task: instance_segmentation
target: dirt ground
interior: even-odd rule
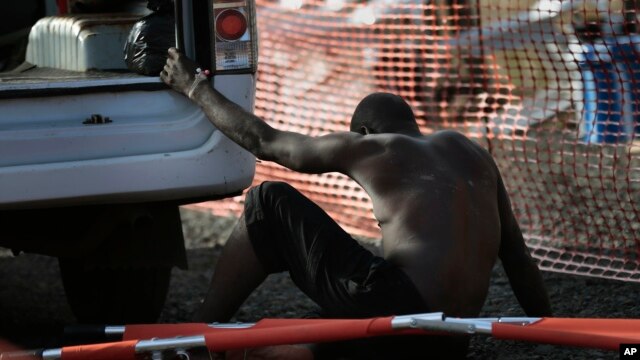
[[[14,258],[10,252],[0,249],[0,336],[24,347],[57,347],[62,328],[75,320],[67,304],[60,279],[56,259],[37,255],[21,255]],[[174,270],[170,291],[160,321],[170,323],[189,321],[205,292],[221,247],[235,221],[233,218],[215,217],[203,212],[183,208],[183,224],[188,246],[189,270]],[[552,273],[544,273],[556,316],[567,317],[640,318],[640,284]],[[247,301],[236,316],[237,321],[256,321],[264,317],[300,317],[313,308],[312,302],[296,289],[284,273],[269,278]],[[499,340],[484,336],[478,335],[473,337],[468,355],[470,359],[618,359],[618,353],[585,349]],[[512,293],[507,280],[500,267],[496,265],[489,294],[481,316],[524,316]],[[429,358],[429,349],[425,349],[419,358]]]

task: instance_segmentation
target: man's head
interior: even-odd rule
[[[420,135],[420,131],[416,122],[414,114],[410,106],[400,97],[396,95],[388,93],[374,93],[365,97],[358,105],[355,110],[351,120],[350,131],[365,134],[394,133],[400,133],[410,135]]]

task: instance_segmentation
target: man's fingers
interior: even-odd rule
[[[165,64],[164,68],[164,72],[168,73],[171,69],[171,68],[169,64]]]
[[[160,76],[161,80],[166,83],[168,83],[168,72],[166,70],[162,70],[164,71],[161,71]]]
[[[176,59],[177,58],[179,54],[178,50],[174,47],[172,47],[168,49],[169,58],[174,59]]]

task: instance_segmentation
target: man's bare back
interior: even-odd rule
[[[369,141],[377,142],[382,149],[379,155],[358,163],[349,175],[361,185],[372,199],[374,213],[381,227],[384,257],[397,265],[411,278],[429,307],[455,316],[474,316],[480,311],[487,293],[489,277],[498,254],[500,235],[500,224],[497,205],[497,172],[487,152],[458,133],[450,131],[444,131],[429,136],[419,137],[392,134],[370,135]]]

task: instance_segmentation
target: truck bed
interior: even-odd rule
[[[82,72],[34,66],[29,64],[24,64],[17,69],[9,72],[0,72],[0,98],[34,96],[51,96],[64,94],[85,93],[90,90],[99,91],[111,91],[117,88],[131,90],[157,90],[167,88],[157,76],[145,76],[127,71],[118,70],[114,71],[92,70]]]

